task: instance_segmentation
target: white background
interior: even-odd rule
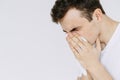
[[[76,80],[77,76],[81,73],[79,64],[70,50],[65,39],[65,35],[62,31],[61,27],[59,25],[52,23],[50,15],[50,11],[53,5],[55,0],[0,0],[0,80]],[[120,0],[101,0],[101,2],[107,14],[107,15],[116,20],[120,20],[120,11],[119,6]]]

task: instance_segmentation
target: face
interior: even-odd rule
[[[72,8],[74,9],[70,9],[63,18],[59,21],[61,26],[62,26],[63,31],[67,33],[66,34],[75,32],[80,33],[78,34],[88,40],[88,42],[91,42],[89,43],[94,44],[99,34],[99,28],[97,27],[97,23],[95,22],[97,22],[95,18],[93,18],[93,20],[89,22],[86,18],[82,16],[80,11],[76,9]]]

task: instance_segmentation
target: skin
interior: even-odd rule
[[[88,71],[87,72],[87,76],[85,75],[80,76],[82,77],[77,77],[77,80],[93,80],[93,79]]]
[[[110,39],[116,28],[118,24],[119,23],[111,19],[107,16],[103,14],[102,13],[100,9],[97,9],[94,11],[92,16],[93,20],[90,22],[84,17],[82,16],[81,11],[78,10],[74,8],[71,8],[66,14],[59,22],[61,25],[64,32],[66,32],[67,36],[66,38],[68,43],[76,58],[82,65],[87,70],[90,72],[90,76],[94,79],[92,79],[87,76],[83,76],[81,80],[112,80],[112,78],[111,76],[100,62],[99,57],[100,59],[100,54],[102,49],[104,49],[104,48]],[[82,40],[81,36],[82,37],[84,37],[87,41]],[[92,45],[95,44],[96,46],[96,47]],[[79,80],[79,78],[77,79]]]

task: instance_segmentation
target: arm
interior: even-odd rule
[[[95,80],[113,80],[111,76],[103,66],[101,63],[97,63],[91,67],[88,67],[88,69],[91,74],[91,75],[94,79]],[[95,66],[95,67],[94,68],[94,66]]]
[[[87,76],[83,75],[80,77],[77,78],[77,80],[112,80],[112,77],[109,75],[109,73],[104,69],[104,67],[103,68],[101,67],[101,70],[99,65],[99,69],[97,69],[98,67],[96,66],[96,68],[90,69],[90,72],[89,71],[87,71]],[[102,66],[102,65],[101,65]]]

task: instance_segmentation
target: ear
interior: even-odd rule
[[[95,19],[101,21],[103,13],[102,13],[101,9],[98,8],[94,10],[93,15],[93,19]]]

